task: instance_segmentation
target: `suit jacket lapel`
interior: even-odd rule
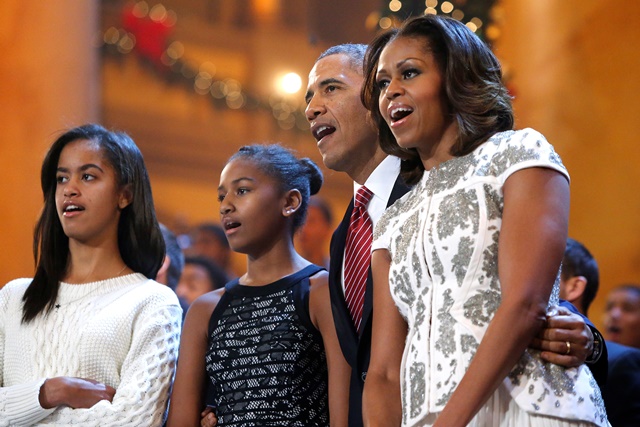
[[[336,328],[338,332],[338,336],[341,347],[347,361],[353,368],[356,364],[358,341],[355,328],[352,321],[344,296],[342,277],[342,269],[347,232],[354,203],[353,197],[342,220],[333,235],[330,244],[330,251],[329,286],[330,290],[332,311]]]

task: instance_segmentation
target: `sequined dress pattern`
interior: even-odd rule
[[[388,249],[392,258],[388,283],[394,300],[409,327],[402,363],[401,381],[403,425],[424,425],[421,420],[442,410],[463,376],[501,300],[497,263],[503,201],[502,187],[509,176],[519,170],[532,167],[551,168],[568,177],[568,173],[553,148],[540,133],[532,129],[498,133],[471,153],[445,162],[424,174],[420,182],[407,194],[387,210],[375,228],[373,249]],[[519,408],[529,413],[589,422],[602,426],[608,425],[600,392],[589,370],[584,366],[568,369],[542,362],[537,351],[527,350],[501,385],[506,391],[500,396],[511,396]],[[559,288],[556,279],[549,305],[557,304]]]
[[[237,279],[226,285],[225,292],[212,315],[209,328],[209,346],[206,356],[206,370],[213,384],[218,426],[328,426],[328,384],[326,359],[321,336],[311,322],[308,312],[309,278],[323,268],[312,265],[266,286],[252,287],[240,285]]]

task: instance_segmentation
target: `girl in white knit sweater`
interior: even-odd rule
[[[155,215],[149,180],[140,151],[127,135],[108,131],[98,125],[86,125],[69,130],[54,142],[42,164],[41,181],[45,204],[35,230],[34,250],[37,266],[34,278],[14,280],[0,290],[0,426],[54,425],[113,426],[156,426],[162,423],[177,356],[182,311],[172,290],[147,278],[155,276],[164,258],[164,243]]]

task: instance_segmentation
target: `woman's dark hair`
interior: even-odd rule
[[[320,189],[323,183],[323,174],[317,165],[309,158],[298,159],[292,151],[277,144],[265,145],[256,144],[242,147],[229,159],[228,163],[237,159],[249,159],[257,165],[263,172],[277,180],[280,184],[280,189],[283,193],[293,189],[299,190],[302,196],[302,202],[300,207],[293,216],[293,233],[306,221],[307,210],[310,196],[316,194]]]
[[[408,184],[415,184],[422,176],[424,168],[415,149],[407,150],[399,147],[390,129],[379,111],[380,90],[376,83],[376,76],[379,58],[383,49],[392,41],[399,38],[422,39],[425,43],[425,50],[433,54],[443,76],[443,92],[450,110],[458,125],[458,136],[451,150],[452,155],[461,156],[471,152],[495,133],[513,129],[514,120],[510,96],[502,81],[502,74],[499,62],[488,46],[463,24],[455,19],[433,15],[426,15],[408,20],[400,27],[381,34],[371,43],[367,51],[364,67],[365,80],[361,95],[363,104],[367,107],[378,127],[380,144],[384,152],[403,158],[402,173],[403,177]]]
[[[202,267],[206,272],[209,278],[211,285],[211,290],[215,290],[224,287],[226,283],[230,280],[227,274],[220,266],[210,259],[202,256],[187,256],[184,261],[184,265],[196,265]]]
[[[62,151],[67,144],[77,140],[89,140],[99,146],[108,162],[113,168],[120,187],[129,186],[132,197],[131,203],[121,211],[118,227],[118,243],[121,256],[128,267],[150,278],[154,278],[162,264],[165,253],[165,245],[156,217],[149,178],[141,153],[131,138],[123,133],[109,131],[98,125],[89,124],[68,130],[52,144],[43,162],[41,172],[41,185],[44,197],[44,207],[35,228],[33,246],[36,271],[33,279],[23,297],[23,322],[28,322],[44,311],[50,311],[54,305],[58,294],[59,284],[67,272],[69,257],[69,240],[64,232],[57,213],[55,198],[57,183],[56,177],[59,159]]]

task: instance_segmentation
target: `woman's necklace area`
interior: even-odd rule
[[[70,301],[65,301],[64,303],[56,302],[56,305],[54,306],[56,310],[60,309],[62,305],[66,306],[85,298],[93,294],[98,290],[100,289],[99,287],[95,287],[93,290],[81,296]],[[126,263],[123,268],[114,276],[111,278],[114,278],[119,277],[126,269],[127,267]],[[83,286],[81,285],[75,285],[78,286]]]

